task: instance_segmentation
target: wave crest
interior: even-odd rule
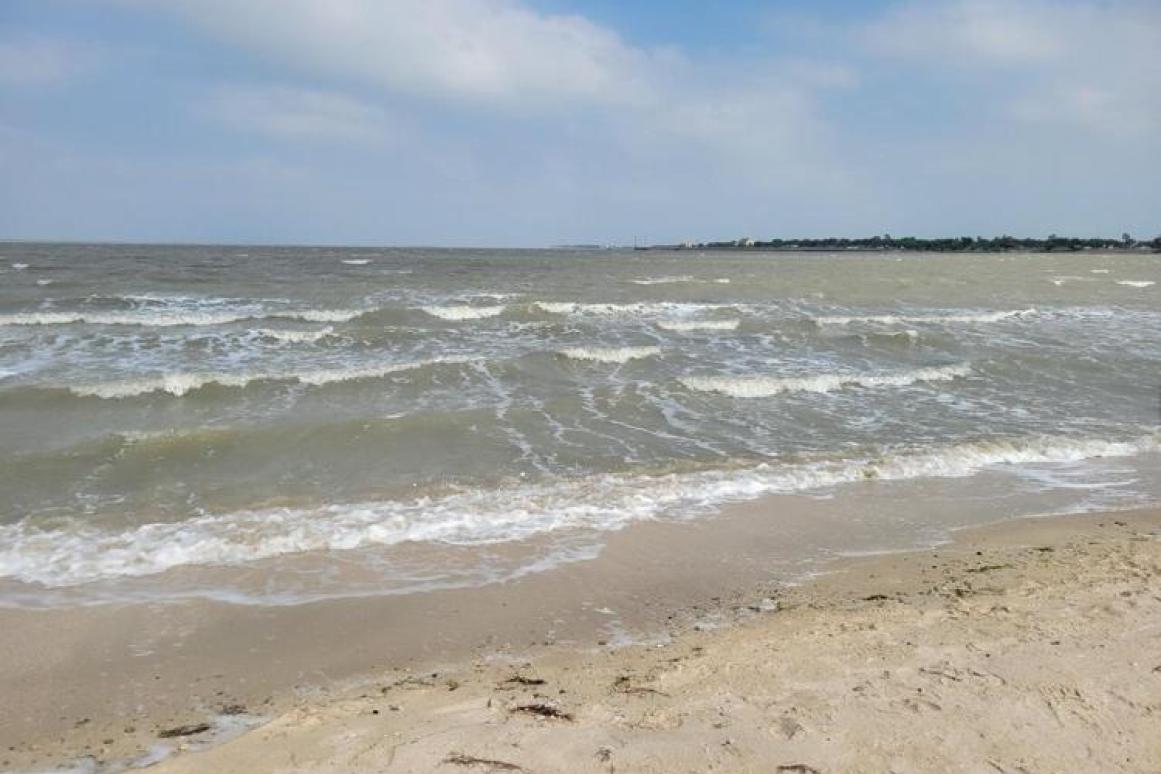
[[[426,306],[421,308],[423,312],[443,320],[452,321],[460,321],[491,318],[498,316],[506,310],[506,306],[502,305],[486,306],[451,305],[449,306]]]
[[[640,346],[636,347],[607,348],[587,347],[566,348],[558,351],[560,355],[569,359],[612,364],[623,364],[635,359],[639,359],[659,354],[661,350],[656,346]]]
[[[690,314],[702,311],[729,307],[729,304],[720,304],[669,302],[591,303],[535,301],[532,306],[541,311],[552,314],[607,316],[632,315],[642,316],[684,314]]]
[[[823,374],[799,377],[758,377],[724,376],[688,377],[680,379],[681,385],[696,391],[720,393],[731,397],[744,398],[769,397],[783,393],[798,392],[826,393],[852,386],[872,388],[894,386],[905,386],[920,382],[945,381],[968,376],[971,372],[970,364],[958,364],[948,366],[925,368],[902,372],[885,374]]]
[[[43,530],[20,523],[0,526],[0,577],[52,587],[72,586],[114,578],[147,576],[186,565],[239,565],[283,555],[312,551],[347,550],[412,541],[442,541],[468,545],[520,540],[551,531],[577,528],[611,530],[665,513],[700,513],[726,502],[775,494],[817,490],[872,479],[902,480],[929,477],[964,477],[994,466],[1042,463],[1060,463],[1161,451],[1161,436],[1154,434],[1125,441],[1045,436],[963,444],[920,451],[886,452],[881,455],[799,464],[764,464],[742,471],[716,471],[660,476],[606,476],[490,490],[469,490],[435,499],[334,504],[316,508],[278,508],[209,515],[175,523],[152,523],[117,533],[78,523],[69,528]]]
[[[662,329],[675,332],[710,331],[729,331],[736,330],[740,324],[740,320],[735,318],[724,320],[691,320],[687,321],[675,320],[658,321],[656,326]]]
[[[68,388],[74,395],[107,399],[123,399],[161,391],[177,397],[213,385],[225,387],[242,388],[258,382],[288,382],[316,386],[355,380],[379,378],[398,372],[418,369],[427,366],[470,362],[471,358],[438,358],[436,359],[362,367],[351,367],[291,372],[256,372],[235,374],[210,372],[200,373],[176,373],[135,379],[74,386]]]
[[[855,316],[814,316],[813,321],[819,325],[844,325],[860,323],[866,323],[890,325],[908,323],[929,323],[933,324],[948,323],[990,323],[1013,319],[1020,319],[1036,315],[1037,310],[1029,308],[1022,310],[983,312],[970,312],[923,315],[898,315],[894,314]]]
[[[366,313],[366,309],[348,309],[344,310],[231,311],[180,311],[72,312],[35,312],[0,314],[0,326],[41,326],[78,324],[151,327],[202,326],[212,326],[257,319],[296,319],[311,322],[321,322],[332,323],[349,321]]]

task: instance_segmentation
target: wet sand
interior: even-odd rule
[[[788,547],[842,543],[843,517],[831,503],[795,497],[798,530],[770,530],[768,501],[740,506],[713,520],[637,525],[613,536],[600,558],[483,589],[261,608],[204,602],[42,611],[0,611],[0,730],[5,768],[45,767],[88,757],[105,763],[199,746],[216,732],[264,719],[268,723],[228,743],[170,758],[159,770],[611,771],[743,770],[1050,771],[1084,767],[1123,771],[1156,771],[1161,760],[1161,510],[1013,521],[960,532],[951,545],[903,554],[830,560],[825,574],[797,587]]]

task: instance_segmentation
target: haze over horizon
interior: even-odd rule
[[[145,0],[8,0],[0,15],[0,238],[126,241],[510,246],[710,240],[738,237],[1029,235],[1156,236],[1161,230],[1161,5],[1129,0],[1077,2],[958,0],[874,2],[738,2],[710,10],[691,0],[670,3],[550,0],[285,0],[149,2]]]

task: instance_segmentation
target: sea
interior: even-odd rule
[[[731,503],[790,495],[857,504],[892,485],[953,486],[980,493],[1005,517],[1130,508],[1161,502],[1161,255],[1141,253],[966,254],[620,250],[505,250],[0,243],[0,607],[37,607],[206,598],[241,604],[294,604],[350,596],[409,593],[503,582],[594,558],[610,534],[645,521],[713,520]],[[768,528],[774,537],[785,526],[772,506]],[[908,523],[918,535],[925,525],[921,507]]]

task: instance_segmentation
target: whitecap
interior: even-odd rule
[[[589,361],[601,363],[618,364],[626,363],[632,360],[653,356],[660,353],[660,348],[655,346],[639,346],[637,347],[603,348],[597,347],[578,347],[559,350],[558,354],[570,359],[584,361]]]
[[[453,305],[451,306],[428,306],[422,307],[422,311],[432,316],[449,321],[460,321],[482,319],[498,316],[504,312],[506,307],[502,305],[486,306]]]
[[[1141,280],[1121,280],[1116,282],[1119,285],[1137,288],[1146,288],[1154,285],[1155,281]]]
[[[120,312],[77,311],[61,312],[50,312],[44,311],[0,314],[0,326],[41,326],[78,324],[149,327],[214,326],[255,319],[296,319],[312,322],[341,322],[348,321],[367,313],[365,309],[335,310],[208,311],[190,310],[135,310]]]
[[[324,322],[333,323],[350,321],[373,310],[363,309],[308,309],[299,311],[272,312],[264,316],[275,318],[282,317],[293,319],[299,319],[311,322]]]
[[[366,265],[370,263],[370,259],[343,259],[341,262],[348,265],[359,266]]]
[[[663,320],[656,323],[659,328],[675,332],[714,331],[729,331],[736,330],[740,324],[740,320],[735,318],[722,320]]]
[[[78,522],[64,528],[42,529],[23,523],[0,525],[0,577],[52,587],[63,587],[116,578],[146,576],[189,565],[239,565],[283,555],[313,551],[342,551],[414,541],[474,545],[514,541],[553,531],[585,529],[614,530],[664,514],[698,515],[723,503],[774,494],[822,490],[871,479],[900,480],[933,477],[965,477],[990,468],[1013,465],[1072,462],[1161,451],[1161,437],[1155,434],[1128,440],[1042,436],[980,442],[800,464],[765,463],[743,470],[719,470],[657,476],[607,475],[495,489],[470,489],[437,498],[331,504],[315,508],[271,508],[204,515],[181,522],[152,523],[116,531]]]
[[[604,316],[646,316],[691,314],[706,310],[729,308],[728,304],[716,304],[669,302],[590,303],[535,301],[532,306],[544,312],[554,314]]]
[[[673,284],[698,282],[696,278],[690,275],[677,275],[675,276],[662,276],[631,280],[632,284],[645,285]]]
[[[466,363],[472,359],[450,357],[418,361],[355,367],[343,367],[302,371],[225,373],[219,372],[183,372],[68,387],[69,391],[78,396],[108,399],[122,399],[161,391],[178,397],[212,385],[237,388],[244,388],[254,383],[267,381],[299,383],[312,386],[317,386],[346,381],[379,378],[395,373],[433,365]]]
[[[759,398],[794,392],[826,393],[849,387],[874,388],[896,386],[906,386],[921,382],[947,381],[968,376],[972,371],[967,363],[946,366],[925,368],[893,373],[873,374],[829,373],[793,377],[745,376],[702,376],[684,377],[679,380],[682,385],[691,390],[718,393],[739,398]]]
[[[320,330],[311,331],[269,329],[256,329],[256,333],[261,336],[288,343],[314,343],[334,334],[334,329],[329,326]]]
[[[1014,319],[1022,319],[1036,315],[1038,310],[1031,308],[1021,310],[978,312],[957,312],[920,315],[895,314],[854,316],[819,316],[812,319],[819,325],[844,325],[858,323],[867,323],[891,325],[906,323],[910,324],[975,323],[991,323]]]

